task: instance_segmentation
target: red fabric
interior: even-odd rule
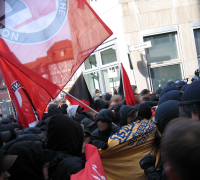
[[[1,45],[0,48],[0,54],[8,61],[22,71],[34,81],[44,88],[55,99],[62,88],[63,88],[86,58],[104,41],[113,34],[112,32],[92,9],[86,0],[69,0],[67,4],[66,4],[65,0],[58,0],[58,7],[55,7],[55,0],[44,0],[42,3],[37,0],[36,4],[29,2],[26,9],[31,14],[24,14],[20,11],[15,17],[19,14],[19,19],[25,19],[22,22],[15,19],[10,24],[14,23],[13,27],[8,32],[6,29],[2,31],[1,37],[3,37],[10,50],[16,57],[19,61],[14,62],[8,53],[1,51]],[[62,20],[56,20],[55,24],[51,25],[57,17]],[[41,28],[43,33],[39,35],[36,33],[41,32]],[[14,33],[7,37],[12,30]],[[6,3],[0,1],[0,7],[2,7],[2,3]],[[34,30],[31,25],[35,23]],[[49,19],[44,22],[42,19]],[[18,34],[22,31],[25,34]],[[21,0],[19,4],[24,4]],[[33,32],[33,37],[29,35]],[[16,31],[21,28],[24,30]],[[11,36],[13,40],[8,39]],[[25,66],[21,66],[22,62]],[[5,20],[5,27],[6,25],[6,18]],[[83,8],[77,8],[81,6]],[[48,28],[52,25],[52,28]],[[46,88],[50,86],[52,88]]]
[[[15,72],[17,79],[26,90],[30,97],[41,119],[44,110],[51,97],[56,98],[57,96],[79,67],[90,54],[104,41],[113,33],[92,9],[86,1],[87,0],[71,0],[67,1],[63,0],[45,0],[41,1],[37,0],[33,3],[25,0],[14,4],[11,7],[17,11],[10,12],[14,14],[8,18],[7,17],[1,22],[5,26],[0,33],[0,57],[3,57],[4,65],[7,64],[11,69],[10,71]],[[5,14],[5,1],[0,1],[1,13]],[[11,79],[7,79],[6,85],[8,86],[12,83]],[[12,95],[12,89],[8,87]],[[25,110],[17,112],[25,113]],[[82,8],[79,8],[81,3]],[[7,4],[11,3],[9,0]],[[4,77],[6,76],[4,72]]]
[[[81,105],[79,106],[84,107],[84,111],[87,111],[91,110],[79,102],[72,98],[68,96],[65,96],[66,99],[73,105]],[[89,102],[85,100],[80,100],[79,98],[79,100],[88,106],[90,106],[90,103]]]
[[[42,118],[43,112],[47,104],[51,97],[46,93],[44,89],[41,88],[41,87],[31,80],[14,66],[10,63],[0,56],[0,68],[2,72],[4,79],[5,82],[9,91],[11,98],[15,106],[15,108],[17,112],[18,123],[20,127],[25,128],[30,126],[34,126],[37,122],[37,117],[33,110],[32,103],[35,108],[40,118]],[[18,81],[22,87],[18,89],[15,93],[11,86],[13,82]],[[28,94],[30,96],[28,97],[24,90],[28,92],[33,92]],[[35,101],[31,101],[30,99],[34,100]],[[37,94],[38,91],[41,92]]]
[[[155,109],[154,111],[151,107],[152,116],[154,117],[155,115]]]
[[[107,180],[107,178],[104,170],[102,164],[99,153],[97,147],[94,146],[89,144],[86,144],[85,148],[86,160],[85,168],[76,174],[73,175],[72,174],[70,179],[73,180],[78,180],[82,179],[86,180]]]
[[[135,97],[131,86],[129,78],[124,68],[122,63],[121,62],[122,71],[123,79],[124,91],[126,100],[126,104],[131,106],[136,105]]]

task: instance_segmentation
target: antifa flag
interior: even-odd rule
[[[20,121],[24,122],[29,118],[29,122],[36,122],[35,114],[38,114],[41,120],[45,108],[51,97],[55,99],[61,90],[71,78],[78,68],[91,53],[105,40],[112,35],[112,31],[106,26],[85,0],[17,0],[13,1],[7,0],[0,0],[0,61],[2,73],[10,93],[16,107],[17,113]],[[25,93],[25,96],[20,93],[21,99],[17,97],[16,92],[11,86],[16,80],[20,87],[19,91]],[[27,117],[24,108],[30,105],[33,110],[33,116]],[[9,66],[8,72],[4,70],[2,69]],[[24,105],[20,106],[21,100]],[[10,75],[6,79],[9,71]],[[26,127],[28,123],[22,127]],[[19,114],[24,113],[23,116]]]
[[[122,63],[121,62],[122,73],[123,79],[124,93],[125,91],[126,104],[131,106],[136,105],[135,97],[131,86],[129,78],[124,68]]]
[[[92,180],[96,179],[97,180],[107,180],[107,178],[103,167],[102,164],[101,160],[97,147],[94,146],[89,144],[86,144],[85,147],[85,151],[86,159],[85,168],[76,174],[71,175],[71,176],[70,180],[78,180],[83,179]]]
[[[94,108],[94,102],[89,91],[83,75],[82,73],[78,78],[74,84],[70,89],[68,93],[76,98],[82,102],[86,104],[86,105],[91,107]],[[65,96],[66,99],[73,105],[79,105],[85,108],[83,109],[86,111],[90,110],[88,108],[77,101],[69,96]]]

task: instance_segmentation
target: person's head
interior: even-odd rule
[[[110,125],[111,127],[112,125],[112,121],[113,123],[114,116],[111,110],[106,109],[102,109],[98,114],[96,119],[97,123],[97,126],[100,131],[104,131],[108,129]]]
[[[67,104],[62,104],[61,107],[61,111],[63,114],[67,114],[67,110],[68,106]]]
[[[57,114],[62,113],[58,107],[58,105],[56,104],[50,104],[48,108],[48,117],[53,116],[55,114]]]
[[[81,123],[82,124],[86,127],[88,128],[91,133],[97,128],[96,122],[94,122],[91,120],[87,118],[86,118],[82,120]]]
[[[179,112],[178,105],[179,101],[174,100],[171,100],[167,101],[163,103],[156,109],[154,119],[153,118],[155,125],[156,123],[157,129],[158,130],[160,135],[163,134],[164,131],[167,124],[172,120],[179,117]]]
[[[162,89],[160,86],[156,91],[156,95],[159,96],[160,96]]]
[[[200,87],[200,81],[196,81],[190,84],[189,84],[185,90],[181,99],[181,102],[177,105],[179,105],[179,110],[181,118],[182,117],[188,117],[193,119],[200,120]]]
[[[138,116],[142,117],[146,119],[150,119],[152,116],[151,108],[148,104],[144,103],[145,104],[141,104],[139,108],[138,115]]]
[[[111,94],[106,94],[102,96],[102,99],[105,101],[110,101],[110,100],[112,96]]]
[[[124,100],[121,95],[113,95],[110,100],[108,109],[110,109],[117,104],[124,104]]]
[[[83,138],[83,131],[81,125],[69,117],[63,114],[57,114],[53,116],[52,116],[49,121],[46,134],[47,142],[47,149],[54,151],[64,151],[73,156],[73,155],[76,156],[80,154],[82,150]]]
[[[167,86],[161,90],[160,97],[162,97],[165,93],[173,90],[177,90],[176,87],[171,86]]]
[[[199,179],[200,173],[199,169],[200,165],[200,130],[199,132],[200,127],[200,123],[199,121],[195,121],[191,119],[185,118],[179,118],[170,122],[167,126],[161,140],[162,160],[164,163],[165,171],[168,180],[172,180],[176,179],[180,180],[184,180]]]
[[[91,133],[86,126],[85,128],[84,126],[83,133],[84,137],[83,138],[83,143],[88,144],[92,143],[91,142]]]
[[[175,83],[172,81],[168,81],[170,82],[167,82],[166,86],[171,86],[171,84]]]
[[[181,92],[178,90],[173,90],[169,91],[163,94],[158,103],[158,106],[162,104],[162,103],[170,100],[174,100],[181,101],[182,96],[182,92]]]
[[[142,97],[141,95],[135,95],[135,98],[136,104],[141,104],[145,103],[145,102]]]
[[[140,94],[142,94],[140,95],[144,98],[149,98],[150,96],[150,91],[146,89],[143,89]]]
[[[6,171],[9,170],[11,168],[17,158],[17,156],[15,155],[5,155],[6,151],[2,149],[0,149],[0,180],[7,180],[10,176],[10,174]]]
[[[137,109],[132,106],[127,105],[123,105],[120,109],[119,111],[120,121],[120,125],[123,126],[124,126],[133,122],[135,122],[133,121],[137,118],[138,114]]]
[[[187,83],[183,81],[179,81],[176,85],[176,88],[179,90],[181,90],[182,87],[187,84]]]

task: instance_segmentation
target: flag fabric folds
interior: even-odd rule
[[[86,144],[85,147],[85,151],[86,159],[85,168],[76,174],[72,175],[71,176],[70,180],[78,180],[83,179],[92,180],[96,179],[97,180],[107,180],[107,178],[101,162],[101,161],[97,147],[94,146],[89,144]]]
[[[56,98],[61,90],[71,78],[78,68],[91,53],[105,40],[113,33],[104,23],[93,10],[87,2],[86,0],[42,0],[44,1],[37,0],[31,1],[27,0],[19,1],[0,1],[0,55],[2,63],[9,64],[11,71],[16,70],[14,71],[17,76],[17,80],[29,96],[32,104],[41,118],[45,108],[36,100],[40,97],[43,102],[45,107],[50,99],[51,98]],[[7,78],[5,82],[9,87],[11,80]],[[12,94],[12,88],[8,87],[10,94]],[[7,76],[4,72],[3,77]],[[24,82],[26,78],[28,82]]]
[[[132,179],[137,180],[146,180],[147,178],[146,174],[145,174],[143,168],[142,170],[138,162],[148,153],[156,155],[156,165],[157,167],[160,157],[160,150],[156,144],[155,141],[156,126],[152,120],[142,119],[144,120],[137,121],[121,128],[118,133],[111,136],[108,141],[108,148],[105,150],[99,150],[102,162],[106,175],[109,180],[121,179],[132,180]]]
[[[136,105],[135,97],[131,86],[129,78],[124,68],[122,62],[121,65],[122,70],[123,82],[124,89],[126,101],[127,106],[128,105],[132,105],[130,106]]]
[[[74,84],[70,89],[68,93],[76,98],[88,106],[92,107],[94,106],[94,102],[89,91],[83,75],[82,73],[78,78]],[[84,107],[85,112],[86,111],[90,110],[88,108],[79,102],[69,96],[65,96],[66,99],[73,105],[81,105],[79,106]]]

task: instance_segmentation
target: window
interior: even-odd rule
[[[4,94],[3,89],[1,90],[1,94]]]
[[[119,63],[118,65],[116,50],[113,41],[110,41],[105,44],[103,44],[89,57],[87,59],[84,64],[85,69],[84,74],[85,79],[90,92],[91,94],[94,89],[99,89],[101,93],[112,92],[113,94],[114,90],[114,89],[118,89],[120,76],[119,73]]]
[[[176,32],[170,32],[172,33],[167,33],[156,35],[144,37],[144,41],[151,41],[152,47],[148,49],[146,49],[146,54],[148,63],[153,63],[166,61],[170,60],[179,59],[178,50],[176,40]]]
[[[154,92],[158,87],[160,87],[164,88],[166,85],[168,81],[174,81],[178,79],[181,80],[182,78],[182,76],[180,64],[176,64],[176,65],[165,66],[163,67],[151,68],[150,70],[152,82]]]
[[[3,99],[2,97],[2,102],[5,101],[4,97]]]
[[[5,86],[5,82],[3,80],[2,85]]]
[[[99,76],[98,72],[91,72],[93,73],[85,74],[84,76],[89,90],[92,95],[92,91],[95,89],[97,89],[101,91],[100,88],[99,80]]]
[[[200,56],[200,29],[195,29],[194,32],[195,42],[196,44],[197,56]]]
[[[5,89],[5,93],[8,93],[7,89]]]
[[[9,97],[6,97],[6,101],[10,100],[9,99]]]
[[[90,55],[92,56],[88,57],[84,63],[85,67],[85,70],[91,69],[97,67],[97,64],[95,55]]]
[[[117,90],[119,86],[120,79],[119,70],[118,66],[114,67],[112,67],[104,70],[102,71],[103,73],[104,81],[106,89],[106,92],[110,92],[110,90],[113,94],[114,93],[114,89],[116,89]]]
[[[101,57],[102,65],[103,65],[117,61],[116,52],[115,53],[115,48],[113,47],[114,48],[110,48],[106,50],[102,51],[101,51],[100,55],[101,53]]]

